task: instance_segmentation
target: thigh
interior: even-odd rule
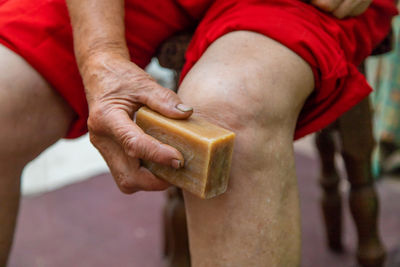
[[[292,145],[294,131],[298,115],[306,99],[313,90],[313,73],[307,63],[290,50],[278,43],[262,35],[251,32],[240,31],[230,33],[218,39],[210,46],[184,79],[178,92],[184,102],[194,106],[195,113],[236,133],[236,138],[230,180],[227,192],[216,198],[208,200],[202,200],[185,193],[185,202],[187,210],[191,251],[194,266],[296,266],[299,259],[300,247],[299,208]]]
[[[35,157],[47,147],[66,134],[69,125],[74,115],[72,111],[42,77],[19,56],[0,45],[0,123],[1,127],[0,134],[0,204],[0,249],[0,265],[5,264],[12,243],[14,228],[18,211],[20,190],[20,176],[24,165]]]
[[[73,117],[75,116],[71,109],[64,101],[39,74],[22,58],[7,48],[0,45],[0,124],[3,128],[0,132],[0,155],[2,162],[15,161],[19,163],[24,164],[36,156],[47,147],[66,134]]]

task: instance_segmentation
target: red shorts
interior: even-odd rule
[[[376,0],[364,14],[355,18],[339,20],[299,0],[153,0],[149,1],[135,0],[126,0],[126,35],[132,61],[142,67],[146,66],[160,44],[166,39],[177,32],[197,26],[195,33],[186,55],[187,61],[182,72],[184,76],[213,41],[226,33],[237,30],[248,30],[258,32],[278,41],[292,50],[308,62],[314,72],[316,88],[307,101],[299,117],[294,138],[298,138],[320,129],[334,121],[338,117],[368,95],[371,90],[364,77],[358,72],[356,67],[388,33],[391,19],[397,12],[393,0]],[[82,83],[73,54],[72,33],[69,18],[64,0],[0,0],[0,42],[26,59],[61,95],[75,111],[76,117],[71,126],[67,138],[78,137],[87,131],[86,123],[88,111]]]

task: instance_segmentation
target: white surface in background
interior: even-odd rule
[[[313,133],[302,138],[294,143],[294,147],[295,151],[299,153],[304,154],[310,157],[314,157],[317,155],[317,151],[315,146],[314,144],[314,140],[315,136]]]
[[[23,194],[35,194],[56,189],[69,184],[80,181],[97,174],[107,171],[107,166],[95,148],[90,144],[88,135],[75,140],[61,140],[44,152],[27,166],[24,171],[22,177],[22,190]]]
[[[69,184],[87,179],[97,174],[108,171],[106,164],[98,152],[90,143],[87,135],[75,140],[61,140],[41,154],[38,158],[31,162],[25,169],[23,173],[22,188],[23,194],[36,194],[56,189]],[[173,75],[171,71],[159,67],[156,61],[153,61],[146,70],[163,86],[170,87]],[[295,143],[295,151],[311,156],[316,156],[315,147],[313,144],[313,135],[310,135],[296,142]]]

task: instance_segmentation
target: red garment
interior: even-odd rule
[[[299,0],[167,0],[126,0],[126,35],[132,61],[144,68],[148,64],[156,49],[165,39],[179,31],[198,26],[186,55],[187,62],[184,67],[182,78],[186,74],[212,42],[228,32],[238,30],[249,30],[261,33],[283,44],[295,52],[310,64],[314,72],[316,88],[307,101],[300,115],[295,134],[297,138],[320,129],[327,125],[368,95],[371,89],[356,67],[386,35],[390,27],[391,17],[397,13],[393,0],[376,0],[364,14],[355,18],[339,20]],[[0,0],[0,42],[25,58],[61,95],[69,104],[77,115],[66,138],[78,137],[87,131],[86,123],[88,111],[82,83],[73,54],[72,33],[66,6],[64,0]]]

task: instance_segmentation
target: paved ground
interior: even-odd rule
[[[131,196],[126,196],[119,193],[108,174],[104,174],[80,183],[75,184],[35,197],[25,197],[22,202],[15,245],[11,257],[9,267],[71,267],[112,266],[153,267],[162,266],[161,212],[164,201],[164,193],[141,193]],[[317,181],[317,161],[309,155],[297,153],[296,158],[300,184],[303,226],[303,266],[310,267],[348,267],[355,266],[353,256],[355,244],[354,230],[348,215],[346,217],[345,238],[346,250],[342,255],[329,253],[324,244],[323,226],[321,221],[318,202],[320,194]],[[378,186],[381,197],[381,229],[386,246],[393,251],[400,243],[400,182],[395,183],[386,181]]]

